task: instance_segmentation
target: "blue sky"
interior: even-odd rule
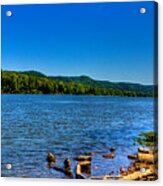
[[[30,70],[35,70],[40,71],[47,75],[59,75],[68,76],[87,75],[93,78],[101,80],[108,80],[116,82],[131,82],[149,84],[153,84],[153,68],[154,54],[153,41],[154,31],[153,26],[154,2],[142,2],[134,3],[108,3],[86,4],[38,5],[10,5],[2,7],[2,69],[7,70],[15,70],[19,71]],[[11,10],[13,14],[10,18],[6,16],[6,10]],[[146,14],[140,14],[139,10],[143,7],[147,9]]]

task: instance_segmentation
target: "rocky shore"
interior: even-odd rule
[[[132,160],[133,160],[130,166],[126,170],[124,167],[120,166],[119,174],[118,175],[114,175],[112,171],[109,175],[93,176],[91,176],[92,156],[97,153],[93,152],[91,152],[84,155],[78,156],[73,159],[77,161],[75,171],[72,171],[71,163],[69,159],[65,159],[63,168],[59,167],[58,168],[55,164],[57,160],[54,154],[50,152],[48,153],[47,157],[48,167],[52,169],[54,169],[61,172],[67,176],[67,178],[76,179],[89,179],[110,180],[133,180],[150,181],[154,181],[158,179],[158,151],[157,149],[151,150],[142,148],[138,148],[137,155],[129,154],[127,157]],[[111,159],[116,158],[116,148],[112,147],[109,154],[102,154],[103,158],[107,158]]]

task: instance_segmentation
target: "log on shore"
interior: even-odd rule
[[[136,161],[136,162],[133,163],[133,168],[134,166],[135,170],[140,170],[141,168],[150,169],[154,169],[155,168],[155,164],[151,163],[148,163]]]
[[[156,152],[153,156],[153,154],[148,154],[140,153],[139,151],[138,155],[138,159],[140,162],[144,162],[155,163],[153,162],[157,161],[158,157],[158,155]]]
[[[154,170],[152,169],[148,169],[143,173],[139,171],[137,171],[135,172],[122,177],[122,180],[141,180],[143,177],[152,176],[154,175]]]
[[[139,149],[138,147],[138,152],[146,154],[154,154],[154,151],[153,150],[145,149],[140,147]]]

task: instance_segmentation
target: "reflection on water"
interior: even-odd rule
[[[107,174],[114,170],[115,173],[118,173],[120,165],[126,167],[130,164],[130,160],[127,159],[127,154],[136,153],[137,149],[133,144],[135,137],[137,137],[139,133],[153,130],[153,103],[152,98],[136,98],[120,97],[98,96],[72,96],[50,95],[2,95],[2,176],[33,177],[48,177],[63,178],[66,176],[54,170],[48,169],[46,159],[47,154],[49,151],[55,154],[57,158],[57,165],[62,166],[65,158],[70,158],[74,169],[75,170],[76,161],[72,159],[77,155],[81,155],[87,152],[99,152],[92,158],[92,175],[100,175]],[[116,159],[106,159],[102,157],[103,154],[109,152],[110,146],[116,146]],[[5,166],[8,162],[12,164],[12,169],[7,171]]]

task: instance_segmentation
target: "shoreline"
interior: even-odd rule
[[[97,176],[92,176],[91,174],[92,160],[92,156],[96,154],[95,152],[91,152],[86,155],[84,155],[78,156],[74,158],[77,162],[76,165],[75,172],[73,175],[73,171],[72,171],[70,159],[65,159],[64,164],[64,168],[58,167],[55,165],[56,161],[56,159],[55,155],[49,152],[47,156],[48,165],[49,169],[53,169],[57,171],[61,172],[65,174],[66,178],[75,179],[82,179],[103,180],[133,180],[150,181],[154,181],[158,179],[158,152],[157,148],[154,150],[146,149],[139,147],[138,150],[137,155],[128,154],[128,159],[133,160],[130,165],[126,170],[124,167],[120,167],[120,173],[116,175],[115,175],[113,171],[109,174]],[[116,157],[116,148],[112,147],[110,150],[111,153],[102,155],[104,158],[113,159]]]
[[[90,96],[95,97],[119,97],[134,98],[149,98],[155,99],[159,98],[156,96],[130,96],[114,95],[98,95],[82,94],[48,94],[38,93],[40,94],[36,93],[38,94],[28,93],[1,93],[1,95],[45,95],[49,96],[47,95],[56,96],[81,96],[86,97],[88,96],[92,97]]]

